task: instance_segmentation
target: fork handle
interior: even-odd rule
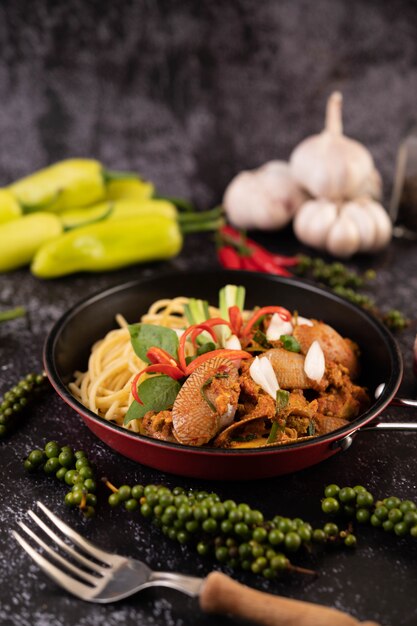
[[[149,582],[150,586],[156,585],[173,588],[193,597],[199,595],[204,579],[170,572],[152,572]]]
[[[228,614],[250,620],[255,623],[264,626],[360,626],[379,626],[374,622],[361,622],[349,615],[338,610],[307,602],[289,599],[258,591],[239,583],[219,572],[212,572],[206,578],[199,597],[200,606],[202,610],[209,613]]]

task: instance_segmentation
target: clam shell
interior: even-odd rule
[[[307,389],[312,387],[312,382],[307,376],[304,371],[304,362],[305,358],[303,355],[280,348],[273,348],[265,352],[263,356],[268,358],[272,365],[281,389]]]
[[[222,370],[228,373],[228,377],[221,380],[222,393],[227,395],[227,411],[232,418],[237,407],[239,393],[238,370],[235,364],[226,358],[217,356],[204,362],[188,377],[177,396],[172,409],[174,435],[179,442],[186,445],[199,446],[206,444],[216,435],[222,424],[222,415],[212,409],[202,394],[202,387],[207,380]],[[216,395],[207,388],[206,395],[210,402],[216,405]]]
[[[341,418],[331,416],[327,416],[318,414],[314,417],[315,429],[315,435],[323,435],[343,427],[349,423],[349,421]]]
[[[229,442],[233,434],[237,429],[241,428],[249,423],[261,420],[264,421],[266,418],[263,416],[254,416],[252,417],[248,417],[233,423],[219,434],[214,441],[213,444],[216,447],[228,447]]]
[[[257,416],[246,418],[234,423],[219,434],[216,438],[213,443],[215,447],[240,449],[238,448],[252,448],[276,446],[287,445],[294,443],[308,440],[314,438],[314,436],[305,436],[292,439],[287,439],[270,443],[267,443],[267,435],[265,438],[260,436],[253,439],[253,440],[245,442],[231,441],[231,439],[235,431],[249,424],[258,420],[265,420],[266,418]]]
[[[328,325],[321,322],[314,321],[313,326],[301,325],[294,328],[293,335],[300,345],[302,354],[306,354],[313,341],[318,341],[324,353],[326,362],[331,361],[344,365],[349,371],[352,378],[357,377],[359,370],[359,365],[358,358],[351,341],[342,337],[338,332]]]

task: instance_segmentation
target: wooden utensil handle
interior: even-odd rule
[[[360,622],[351,616],[338,610],[306,602],[289,599],[258,591],[237,582],[219,572],[212,572],[206,579],[201,591],[199,599],[202,610],[209,613],[228,614],[250,620],[263,626],[360,626],[379,626],[374,622]]]

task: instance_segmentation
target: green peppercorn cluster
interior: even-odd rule
[[[346,487],[340,488],[336,483],[325,487],[325,497],[322,501],[322,509],[325,513],[332,514],[342,513],[360,524],[370,524],[375,527],[380,527],[387,532],[392,532],[399,536],[410,535],[415,538],[417,537],[417,504],[410,500],[402,500],[394,495],[375,502],[374,496],[364,487],[360,485],[353,487]]]
[[[295,269],[296,274],[310,277],[319,282],[331,288],[336,294],[361,307],[372,313],[387,325],[391,330],[402,330],[409,324],[409,320],[398,310],[392,309],[383,314],[378,308],[373,298],[366,294],[358,292],[358,290],[366,287],[376,276],[375,270],[370,269],[361,274],[349,269],[340,262],[327,263],[321,258],[313,258],[301,255],[297,257],[299,261]]]
[[[392,496],[376,501],[371,493],[361,485],[342,487],[332,484],[326,486],[321,504],[322,512],[331,515],[341,515],[348,520],[346,529],[342,529],[333,521],[326,522],[322,528],[315,528],[300,518],[291,518],[278,515],[267,521],[261,511],[251,508],[247,503],[238,503],[230,499],[222,501],[218,494],[176,487],[172,489],[162,485],[123,485],[116,489],[105,477],[103,482],[113,491],[107,501],[112,508],[121,505],[129,512],[139,512],[144,518],[148,518],[170,539],[183,544],[190,543],[201,556],[210,555],[220,563],[233,568],[240,568],[272,579],[286,571],[314,574],[311,570],[291,564],[290,556],[303,550],[310,552],[315,545],[334,545],[351,548],[357,545],[352,522],[380,527],[399,536],[417,537],[417,507],[415,503]],[[45,474],[54,476],[70,487],[65,497],[66,506],[80,509],[87,518],[94,515],[96,503],[96,483],[90,463],[83,451],[74,451],[69,445],[61,447],[57,442],[51,441],[42,449],[34,449],[23,463],[28,472],[42,468]]]
[[[70,487],[65,497],[65,504],[70,507],[78,507],[87,518],[94,515],[97,502],[96,491],[96,483],[91,465],[83,450],[75,451],[68,445],[61,447],[56,441],[51,441],[46,444],[44,450],[36,449],[31,451],[24,463],[25,469],[31,472],[42,468],[45,474],[54,476]]]
[[[325,284],[332,288],[341,287],[355,289],[363,288],[366,284],[375,279],[376,275],[375,271],[370,269],[362,274],[349,269],[343,264],[339,262],[326,263],[322,258],[313,258],[299,254],[297,258],[299,262],[295,269],[298,274],[309,274],[316,280]]]
[[[139,510],[144,518],[151,518],[167,537],[180,543],[193,543],[199,555],[212,555],[216,560],[233,568],[239,568],[260,574],[269,579],[275,578],[281,571],[299,569],[291,564],[288,555],[310,546],[314,543],[334,542],[339,536],[345,540],[346,545],[354,545],[346,540],[348,533],[341,534],[336,524],[328,523],[321,529],[313,529],[311,525],[300,518],[291,519],[283,516],[276,516],[271,520],[265,520],[261,511],[254,509],[244,503],[239,504],[232,500],[222,501],[217,494],[203,491],[186,491],[178,486],[171,490],[164,486],[150,485],[138,485],[132,486],[122,485],[110,495],[108,501],[113,507],[123,503],[127,511]]]
[[[29,404],[46,380],[46,376],[43,374],[30,373],[22,379],[8,391],[4,394],[3,399],[0,405],[0,439],[9,434],[17,425],[18,419],[21,413]]]

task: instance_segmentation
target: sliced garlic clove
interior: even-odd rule
[[[235,335],[231,335],[224,343],[224,348],[231,350],[241,350],[242,348],[239,338]]]
[[[306,355],[304,363],[304,371],[308,378],[315,381],[320,382],[323,377],[325,370],[325,359],[323,351],[318,341],[316,340],[312,342],[312,343]]]
[[[345,258],[349,257],[358,251],[360,244],[360,235],[356,224],[346,215],[342,213],[330,229],[328,233],[325,246],[328,251],[335,256]]]
[[[293,330],[293,326],[291,322],[284,321],[277,313],[274,313],[270,321],[270,323],[267,329],[266,334],[267,340],[274,341],[279,339],[281,335],[288,335],[292,334]]]
[[[268,358],[264,357],[260,358],[256,356],[249,369],[250,374],[255,383],[256,383],[267,393],[275,399],[276,397],[276,393],[279,388],[278,382],[271,364]]]
[[[265,384],[264,375],[260,365],[259,359],[260,358],[256,356],[253,361],[251,365],[250,364],[249,372],[254,382],[261,386],[263,389]]]
[[[260,357],[260,361],[261,369],[264,375],[269,391],[268,393],[275,399],[276,398],[276,394],[280,387],[274,370],[272,365],[270,361],[267,357]]]
[[[344,214],[353,221],[359,233],[360,241],[358,251],[363,252],[372,249],[375,243],[377,234],[377,229],[375,221],[362,202],[355,200],[344,204],[342,208],[342,213]]]
[[[338,210],[336,205],[332,202],[325,200],[313,200],[305,203],[296,215],[293,225],[294,231],[300,241],[315,248],[322,248],[325,244],[327,235],[329,230],[336,220],[338,215]]]

